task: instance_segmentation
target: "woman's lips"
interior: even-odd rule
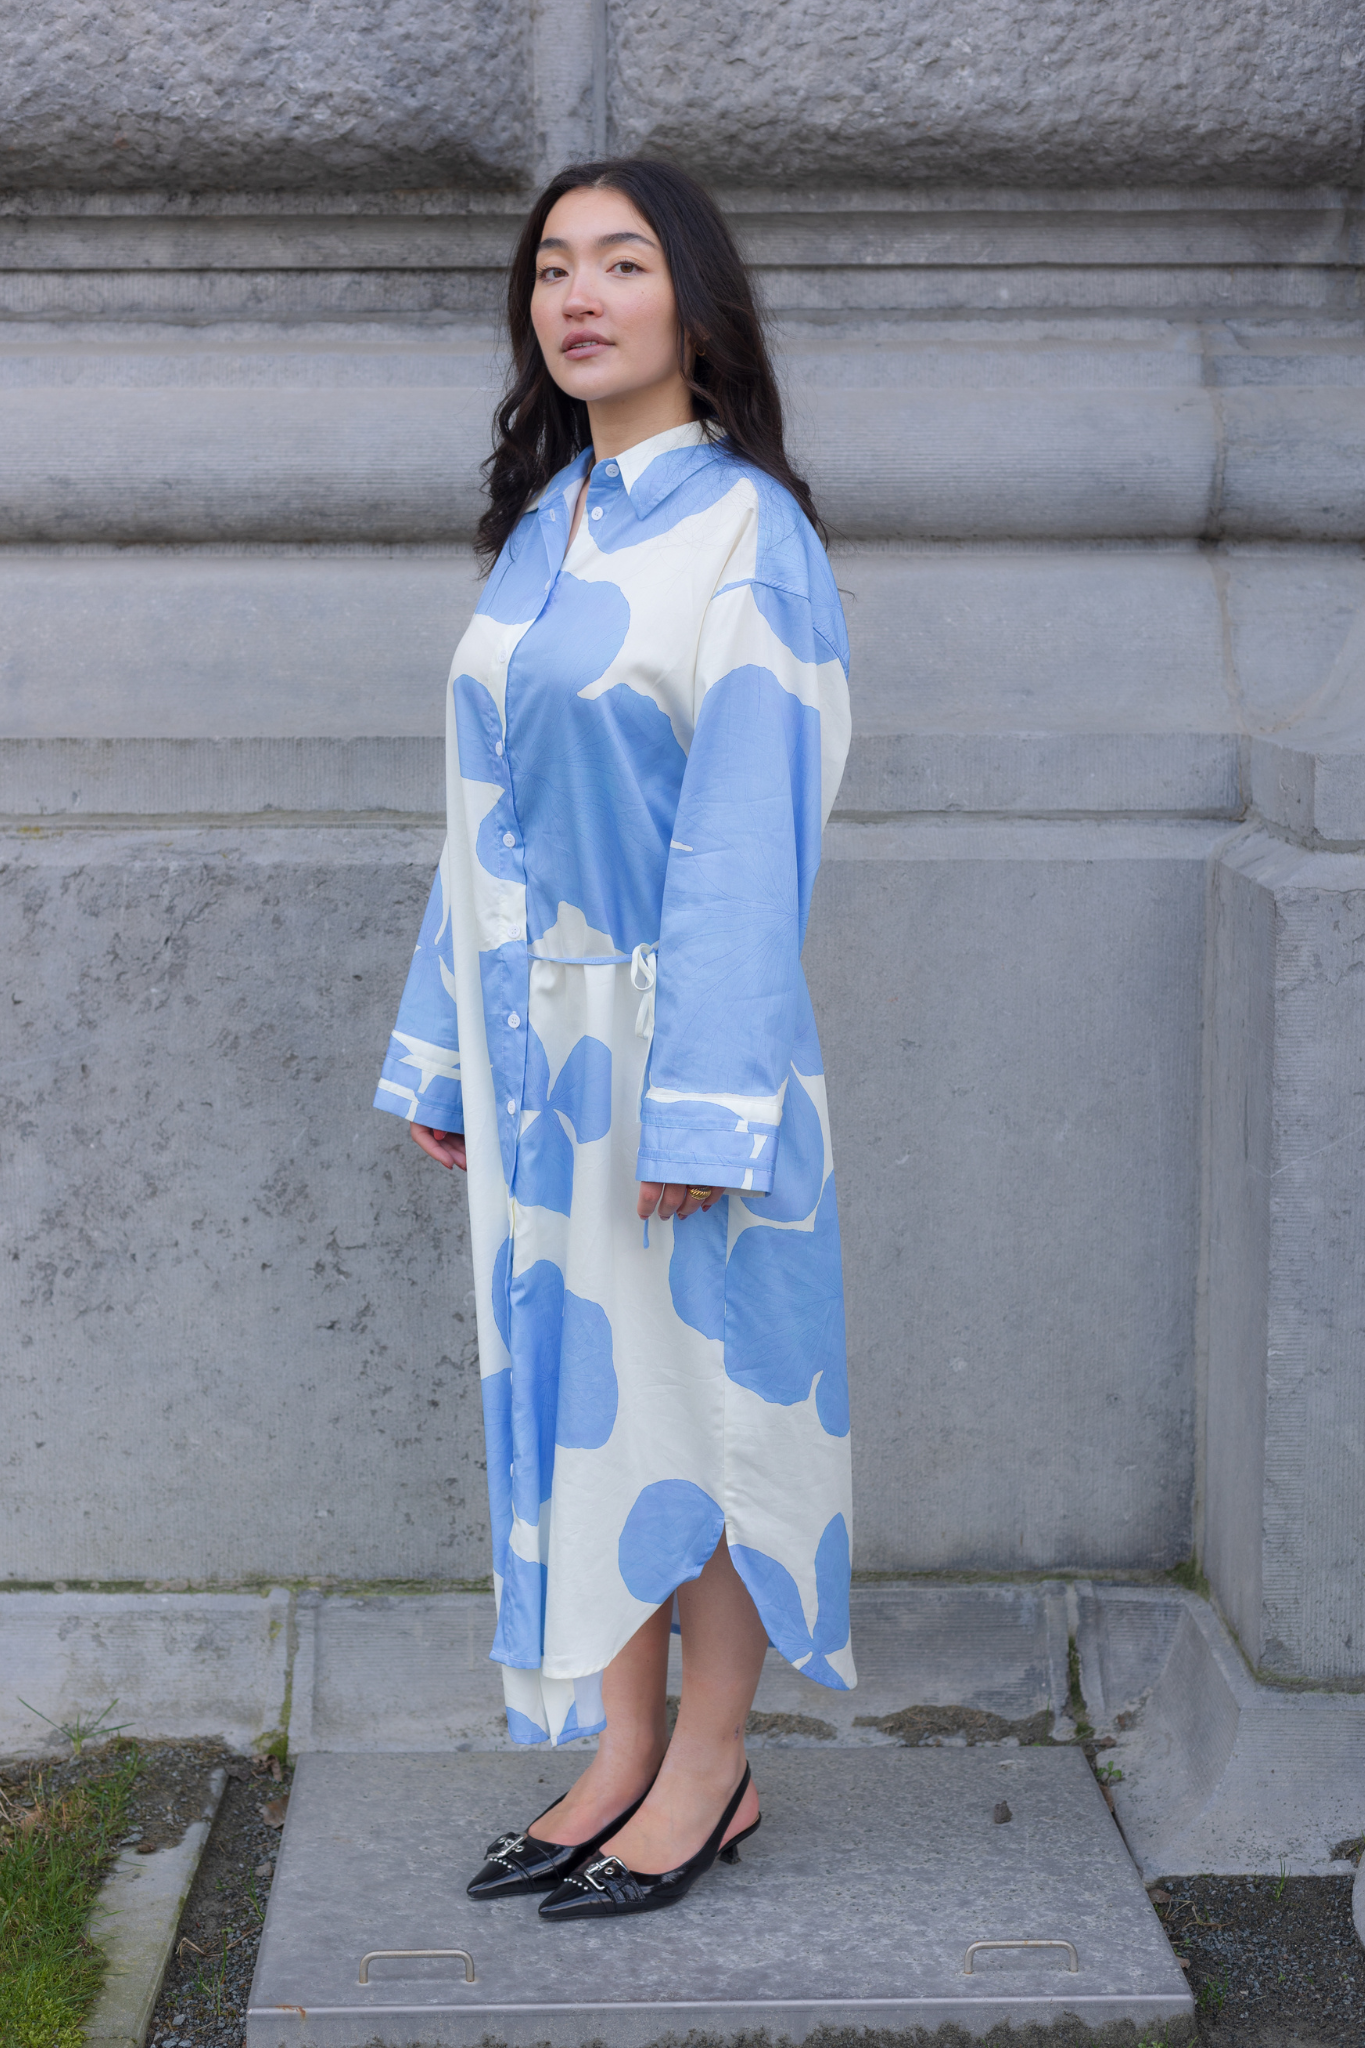
[[[572,357],[581,358],[594,355],[601,350],[613,346],[603,337],[589,334],[569,336],[562,346],[562,353]]]

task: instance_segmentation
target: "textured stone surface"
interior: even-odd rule
[[[831,828],[805,955],[824,1035],[848,1286],[858,1564],[881,1569],[912,1553],[921,1567],[1072,1564],[1171,1566],[1185,1553],[1193,1482],[1193,1326],[1198,1228],[1198,1058],[1205,860],[1219,828],[1208,826],[925,822]]]
[[[400,1121],[371,1112],[376,1059],[386,1039],[440,845],[440,833],[281,831],[253,836],[113,833],[9,842],[0,879],[6,957],[26,964],[7,994],[3,1187],[4,1560],[18,1578],[220,1578],[336,1572],[355,1577],[481,1577],[489,1565],[480,1414],[462,1186],[418,1156]]]
[[[479,1576],[487,1569],[483,1460],[460,1190],[367,1105],[440,834],[227,828],[214,832],[54,832],[12,840],[0,884],[15,982],[6,1099],[4,1312],[9,1326],[6,1565],[23,1577]],[[859,1562],[872,1566],[1172,1564],[1189,1550],[1199,974],[1204,858],[1217,826],[925,823],[832,831],[808,948],[840,1154],[857,1432]]]
[[[360,184],[508,185],[527,169],[531,124],[526,10],[507,0],[453,0],[434,8],[422,0],[278,0],[270,10],[217,6],[199,0],[129,0],[105,7],[78,0],[52,7],[22,0],[0,27],[0,175],[8,188],[59,187],[63,189],[341,187]]]
[[[478,598],[479,582],[468,550],[256,553],[148,549],[124,552],[0,551],[0,731],[16,736],[183,740],[208,737],[244,741],[302,737],[391,739],[411,735],[443,739],[443,695],[452,653]],[[370,808],[352,789],[345,800],[298,807],[281,791],[272,799],[288,808]],[[443,772],[437,764],[426,808],[439,809]],[[168,807],[195,812],[204,800],[188,793]],[[130,804],[116,798],[83,808],[127,810]]]
[[[1349,179],[1360,156],[1362,25],[1357,0],[1265,0],[1241,9],[1223,0],[1174,11],[1153,0],[1122,13],[1064,0],[1022,14],[1014,4],[835,8],[830,0],[795,0],[778,13],[756,6],[610,4],[604,38],[586,0],[529,11],[495,0],[462,0],[448,7],[335,0],[322,11],[288,0],[265,16],[150,0],[101,11],[79,0],[46,12],[28,0],[0,33],[5,183],[15,189],[512,186],[598,144],[677,155],[713,177],[761,182],[971,180],[1018,185],[1169,181],[1322,183]]]
[[[778,183],[791,179],[898,181],[972,179],[1016,184],[1122,182],[1324,182],[1348,179],[1359,160],[1365,23],[1356,0],[1205,0],[1180,8],[1149,0],[1121,8],[1064,0],[1022,10],[1013,0],[955,0],[947,6],[793,0],[778,10],[755,1],[688,0],[686,5],[610,0],[610,113],[615,146],[674,155],[712,175]]]
[[[0,1666],[7,1679],[0,1696],[0,1755],[63,1753],[67,1744],[52,1723],[89,1721],[111,1701],[117,1710],[103,1714],[106,1725],[125,1724],[129,1735],[154,1739],[214,1736],[242,1751],[282,1730],[289,1715],[290,1595],[277,1587],[267,1594],[159,1592],[6,1591],[0,1599]],[[6,1440],[7,1477],[17,1469],[15,1433]],[[17,1552],[7,1531],[6,1568]]]
[[[1329,1679],[1360,1675],[1365,1634],[1365,1524],[1361,1488],[1365,1383],[1358,1366],[1365,1343],[1365,1211],[1359,1166],[1360,1103],[1365,1090],[1365,855],[1307,852],[1257,829],[1233,839],[1216,864],[1213,878],[1207,1456],[1204,1554],[1211,1580],[1250,1660],[1271,1672]]]

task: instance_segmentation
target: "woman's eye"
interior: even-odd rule
[[[641,266],[629,259],[622,259],[611,268],[622,274],[635,274],[640,272]]]

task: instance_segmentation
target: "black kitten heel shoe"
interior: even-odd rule
[[[748,1766],[712,1835],[691,1859],[674,1870],[658,1874],[634,1873],[616,1856],[595,1858],[564,1879],[538,1909],[541,1918],[553,1921],[605,1918],[660,1909],[677,1902],[718,1859],[731,1863],[738,1862],[738,1844],[757,1830],[758,1820],[722,1848],[721,1841],[742,1801],[751,1780]]]
[[[628,1822],[643,1802],[644,1794],[621,1814],[581,1843],[561,1845],[538,1839],[531,1833],[535,1820],[525,1832],[503,1834],[486,1847],[484,1863],[467,1887],[467,1894],[475,1900],[489,1901],[554,1889],[581,1860],[594,1854],[601,1844]]]

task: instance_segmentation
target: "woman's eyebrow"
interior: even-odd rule
[[[634,231],[623,230],[597,237],[594,247],[601,249],[629,242],[637,242],[649,248],[656,248],[657,244],[649,237]],[[546,250],[568,250],[570,245],[564,237],[543,237],[538,246],[538,252]]]

